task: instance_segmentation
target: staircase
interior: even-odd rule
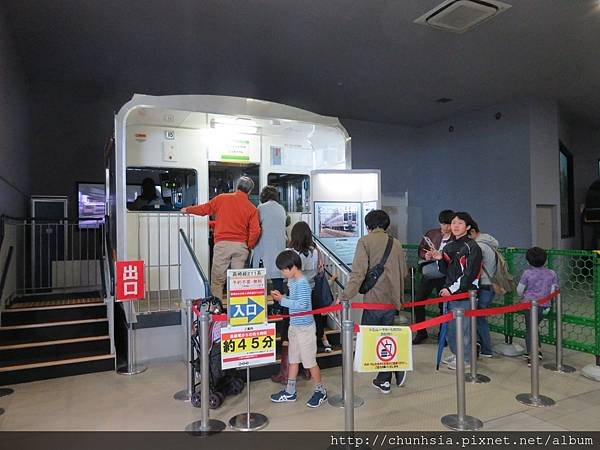
[[[111,345],[106,305],[100,297],[87,294],[56,297],[40,296],[17,299],[6,309],[1,312],[0,341],[0,385],[14,384],[87,373],[115,370],[115,355],[111,353]]]

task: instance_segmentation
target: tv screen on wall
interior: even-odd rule
[[[104,222],[105,210],[105,189],[104,184],[96,183],[78,183],[78,215],[80,228],[97,228],[99,224]]]

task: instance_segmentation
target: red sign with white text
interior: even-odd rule
[[[145,291],[144,288],[144,261],[116,261],[116,301],[129,301],[144,298]]]

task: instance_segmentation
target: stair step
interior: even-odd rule
[[[94,356],[110,353],[110,337],[106,335],[80,338],[27,343],[22,344],[4,345],[0,346],[0,367],[11,366],[58,360],[67,358],[70,359],[79,357]]]
[[[106,305],[103,303],[89,303],[87,304],[66,305],[41,307],[21,308],[14,308],[3,311],[1,317],[1,322],[3,326],[25,325],[52,322],[59,322],[88,319],[105,318],[107,315]]]
[[[29,343],[45,341],[51,341],[103,335],[108,334],[108,318],[96,318],[92,319],[40,323],[24,325],[16,325],[0,327],[0,340],[4,345]]]
[[[4,367],[0,367],[0,385],[14,384],[61,377],[104,371],[115,370],[115,354],[103,354],[101,355],[73,358],[34,363],[17,365]]]

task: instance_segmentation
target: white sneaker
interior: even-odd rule
[[[456,359],[453,360],[453,361],[447,364],[448,369],[452,370],[456,370]],[[464,367],[465,365],[465,370],[469,369],[470,367],[470,362],[465,362]]]
[[[443,359],[442,358],[442,363],[446,365],[448,365],[452,363],[455,363],[456,359],[456,356],[453,354],[451,354],[451,355]]]

